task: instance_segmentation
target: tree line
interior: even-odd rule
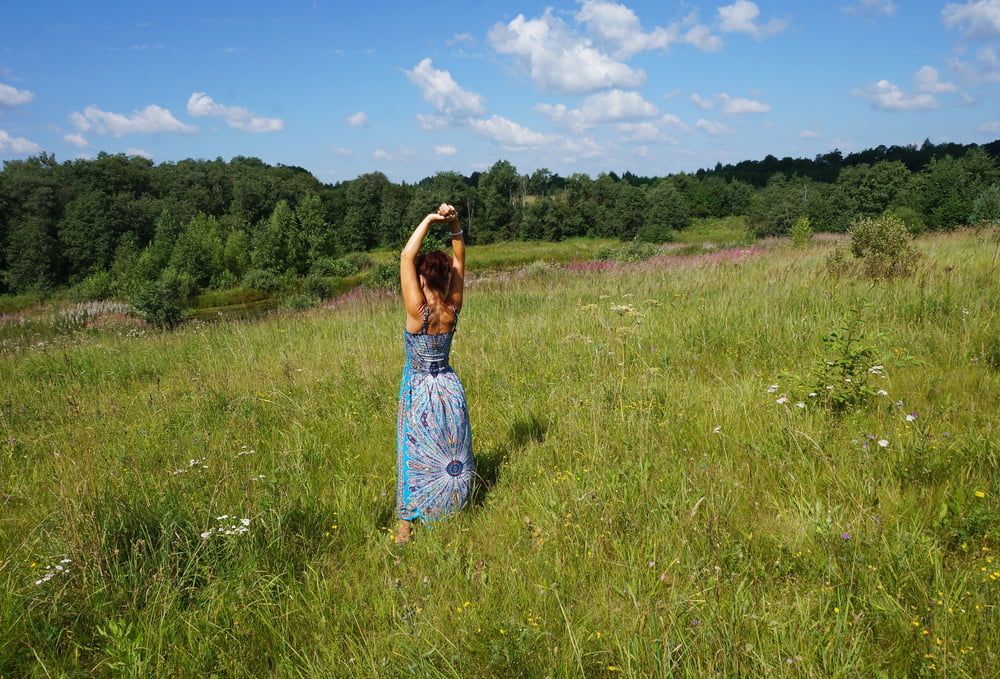
[[[143,157],[101,153],[95,158],[58,162],[50,153],[6,162],[0,174],[0,293],[42,292],[77,285],[93,296],[126,295],[167,275],[184,280],[188,289],[264,286],[276,277],[351,274],[351,253],[400,246],[423,216],[445,200],[459,207],[468,240],[473,243],[594,236],[664,243],[698,217],[744,216],[757,236],[786,234],[799,217],[808,217],[816,230],[844,231],[856,218],[894,211],[912,231],[953,228],[979,218],[1000,219],[1000,141],[985,146],[946,144],[871,149],[842,158],[838,152],[802,159],[752,161],[663,177],[641,177],[631,173],[560,176],[542,168],[525,175],[505,159],[469,176],[444,171],[415,183],[393,183],[379,171],[327,185],[300,167],[267,164],[251,157],[154,163]]]

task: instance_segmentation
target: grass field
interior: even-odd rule
[[[402,365],[403,315],[397,300],[372,294],[337,308],[278,313],[259,320],[189,325],[169,334],[94,333],[73,344],[0,355],[0,677],[578,677],[987,677],[1000,665],[1000,460],[1000,284],[992,247],[972,233],[921,238],[924,263],[912,279],[883,283],[829,277],[822,266],[827,244],[800,251],[776,248],[758,256],[644,263],[593,273],[541,267],[526,275],[482,281],[469,289],[452,361],[467,390],[481,483],[473,506],[400,547],[393,543],[396,397]],[[859,368],[835,393],[881,390],[847,413],[824,407],[813,372]],[[845,325],[853,326],[853,345],[830,353],[820,338]]]

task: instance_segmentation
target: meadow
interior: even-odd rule
[[[350,303],[235,321],[187,324],[172,332],[88,332],[77,341],[0,354],[0,677],[650,677],[987,677],[1000,662],[1000,447],[1000,287],[995,244],[965,231],[919,238],[922,263],[911,278],[880,282],[826,273],[827,242],[796,250],[783,245],[603,267],[529,266],[514,274],[484,277],[469,288],[452,360],[468,394],[480,483],[470,508],[431,529],[417,525],[412,544],[394,544],[395,421],[401,367],[403,317],[398,300],[381,292],[360,293]]]

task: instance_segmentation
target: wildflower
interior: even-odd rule
[[[889,442],[888,440],[883,438],[878,440],[877,443],[880,447],[885,448],[889,446]]]
[[[719,434],[721,431],[721,426],[715,426],[713,429],[713,433],[715,434]]]
[[[879,376],[883,376],[884,372],[884,365],[874,365],[868,369],[868,372],[873,375]]]
[[[910,413],[906,415],[905,419],[907,422],[911,422],[915,421],[918,417],[916,413]]]
[[[702,621],[699,618],[695,618],[691,620],[690,625],[693,627],[697,627],[702,625]]]
[[[802,409],[806,408],[806,404],[805,403],[800,401],[795,404],[798,408]]]
[[[888,392],[884,389],[880,389],[877,391],[877,395],[887,397],[889,396]]]
[[[976,498],[983,498],[987,495],[986,494],[985,492],[981,490],[977,490],[974,494]]]
[[[778,384],[772,384],[767,388],[767,393],[774,393],[778,390],[779,386]]]
[[[776,399],[776,403],[780,404],[784,404],[788,402],[789,400],[787,396],[783,395]]]
[[[41,585],[49,581],[57,575],[68,573],[69,571],[67,564],[71,563],[71,559],[67,558],[63,558],[58,563],[47,567],[41,578],[37,579],[34,583],[36,586]]]
[[[817,392],[811,392],[807,395],[811,398],[817,397]]]
[[[841,539],[845,541],[850,541],[851,537],[850,533],[846,532],[845,532],[840,535]]]

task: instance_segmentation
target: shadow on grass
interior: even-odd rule
[[[543,443],[549,425],[534,414],[515,420],[511,425],[506,441],[495,447],[475,455],[477,464],[476,477],[469,501],[469,508],[480,508],[484,503],[489,493],[500,479],[501,471],[511,454],[515,453],[533,443]]]

